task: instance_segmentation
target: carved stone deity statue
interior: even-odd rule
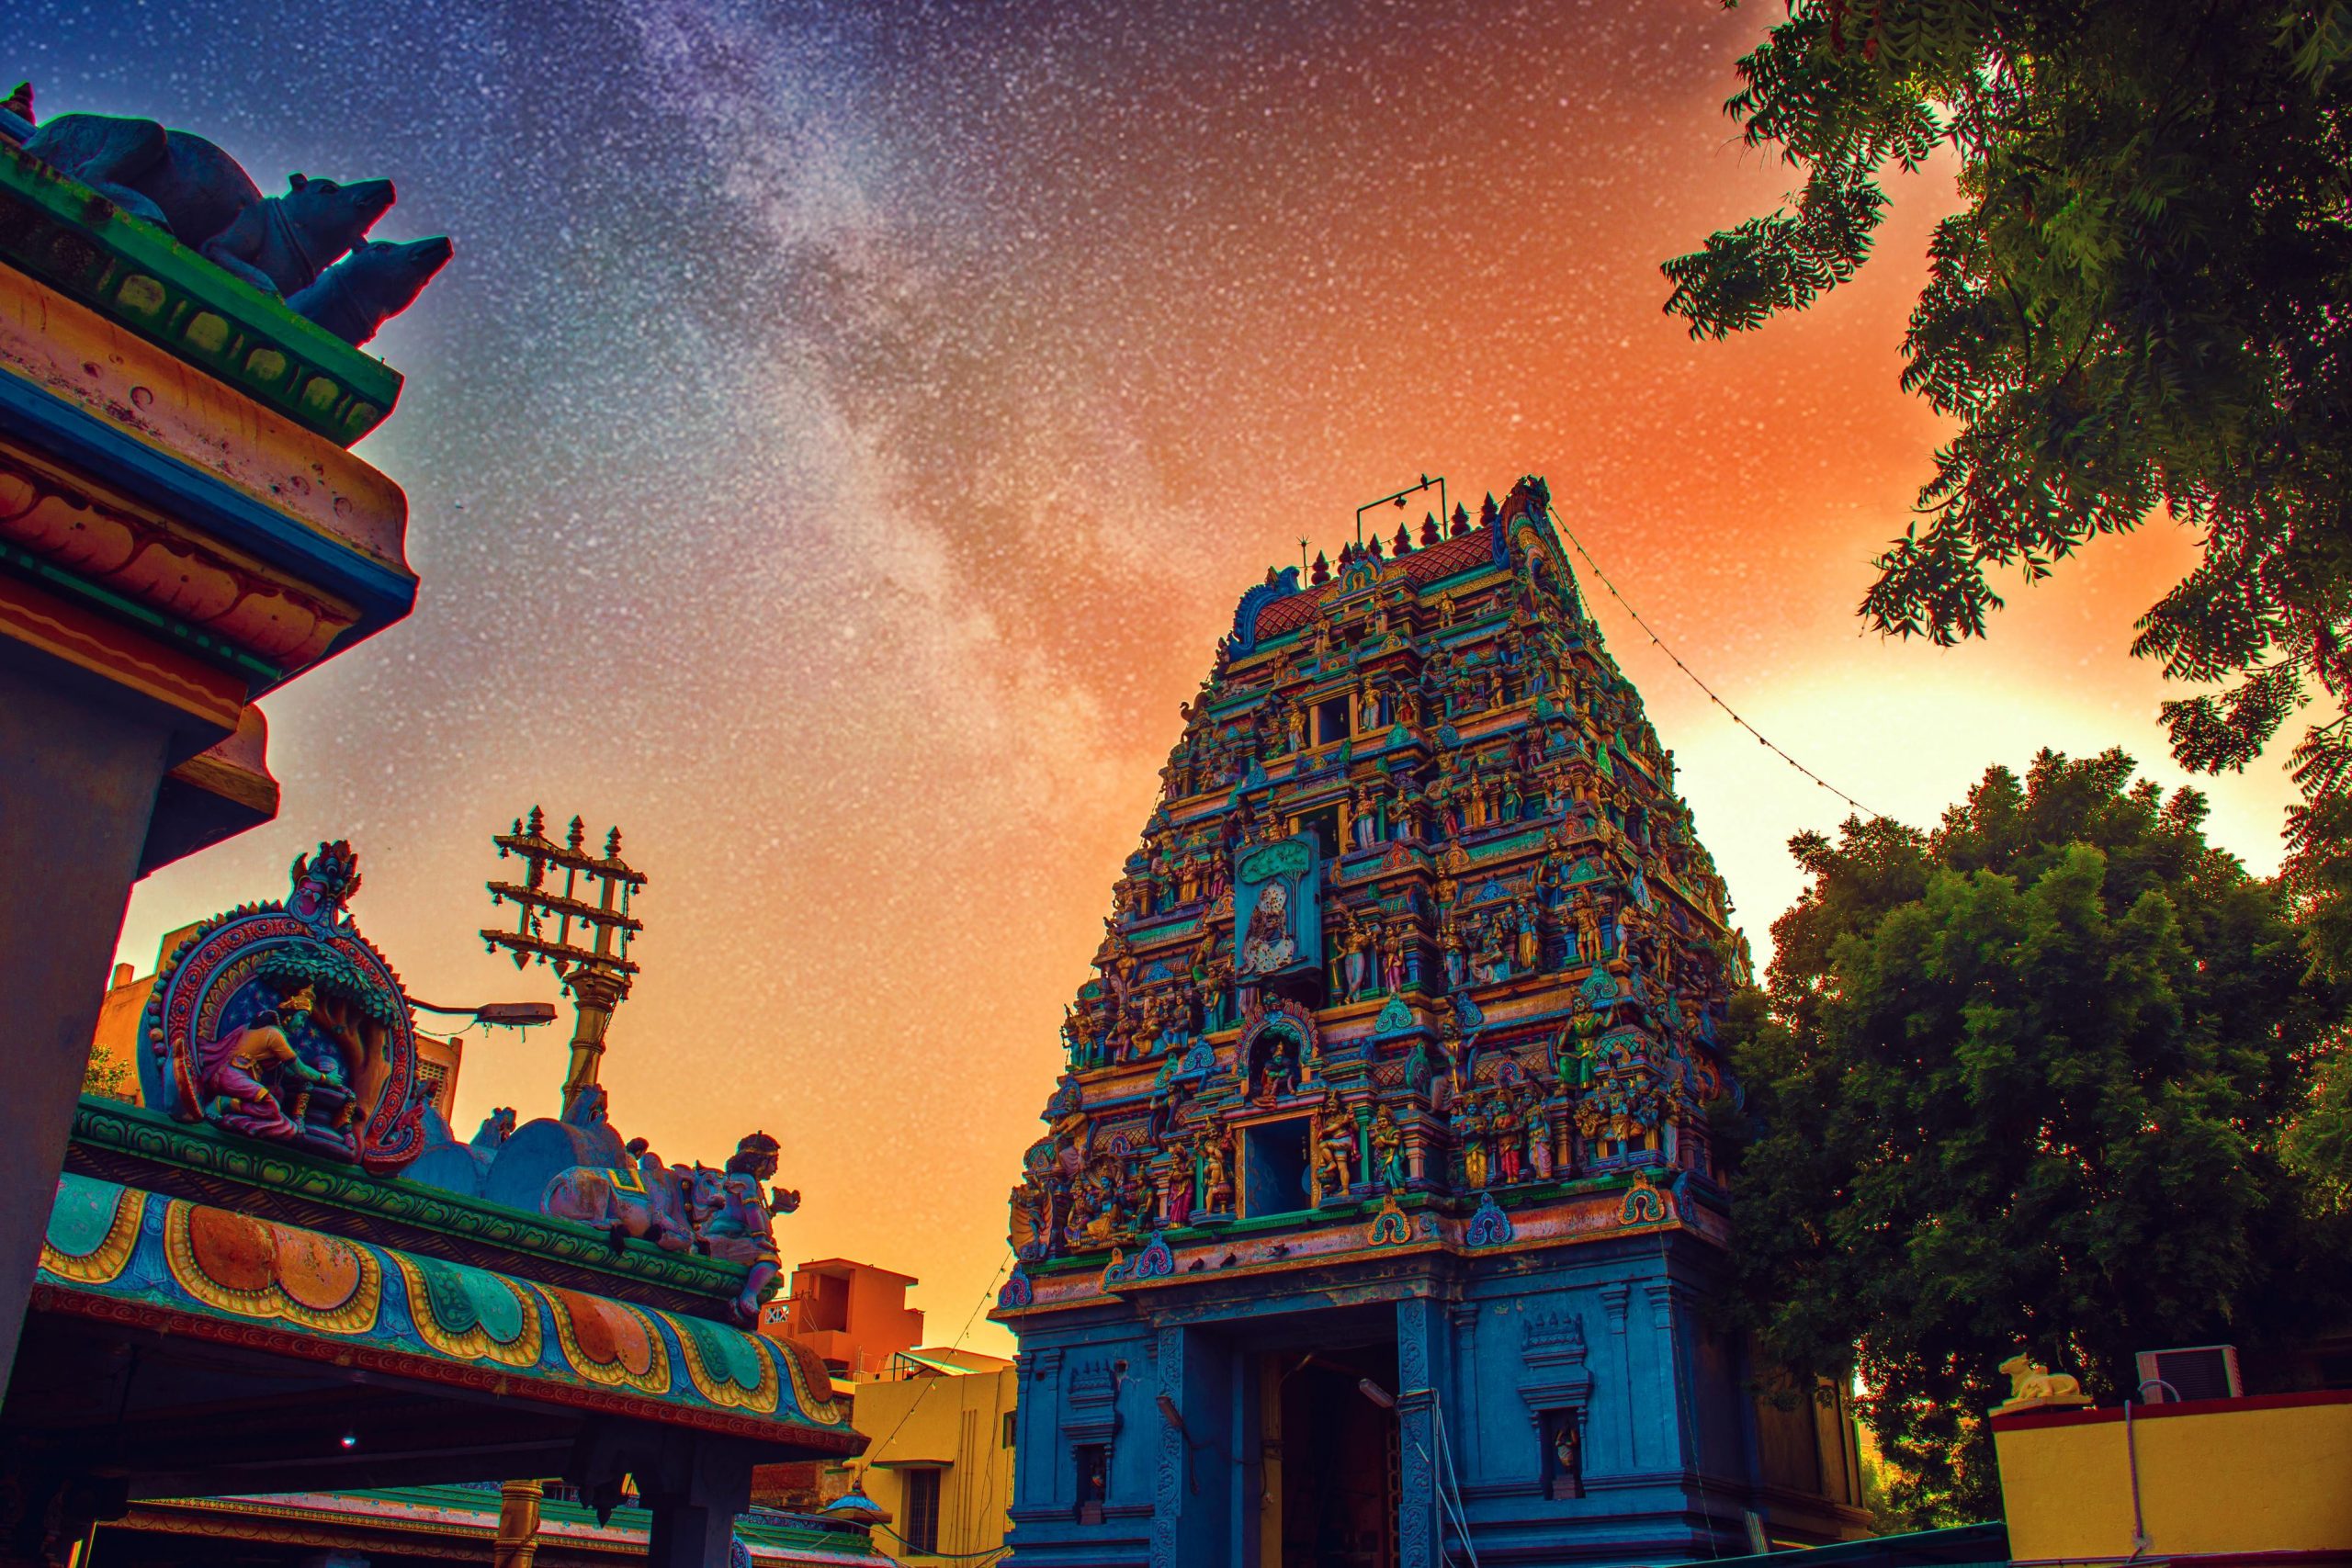
[[[1328,1201],[1334,1197],[1343,1197],[1353,1181],[1352,1172],[1357,1152],[1354,1124],[1334,1092],[1327,1092],[1318,1118],[1316,1176],[1318,1201]]]
[[[772,1193],[764,1184],[775,1175],[780,1145],[763,1132],[744,1135],[721,1173],[698,1166],[693,1175],[691,1212],[697,1246],[714,1258],[750,1265],[747,1281],[731,1306],[738,1322],[747,1325],[756,1322],[761,1295],[780,1271],[777,1249],[773,1232],[773,1215],[797,1210],[800,1194],[778,1189]]]
[[[1387,1105],[1383,1103],[1376,1112],[1371,1130],[1371,1142],[1375,1159],[1377,1180],[1390,1192],[1401,1191],[1407,1183],[1407,1165],[1402,1131]]]
[[[1343,925],[1340,939],[1348,1001],[1360,999],[1365,989],[1372,939],[1355,911],[1351,908],[1343,910]]]
[[[301,1028],[316,1008],[312,988],[305,985],[260,1015],[255,1022],[200,1043],[196,1054],[205,1116],[225,1128],[256,1137],[293,1143],[302,1135],[300,1115],[290,1116],[264,1077],[276,1077],[280,1090],[290,1090],[289,1098],[300,1098],[310,1085],[336,1083],[331,1069],[308,1066],[291,1045],[288,1032]]]
[[[1277,881],[1268,883],[1261,888],[1244,936],[1240,971],[1246,975],[1267,974],[1290,964],[1297,950],[1290,926],[1286,885]]]

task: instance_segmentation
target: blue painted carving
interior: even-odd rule
[[[1140,1281],[1168,1277],[1175,1272],[1174,1256],[1163,1232],[1155,1232],[1147,1245],[1129,1263],[1127,1277],[1130,1280]]]
[[[1261,612],[1269,604],[1300,592],[1297,568],[1283,568],[1265,583],[1254,586],[1243,593],[1237,607],[1233,629],[1227,639],[1227,647],[1232,656],[1238,657],[1254,652],[1257,647],[1256,625]]]
[[[1235,974],[1245,983],[1285,975],[1319,973],[1323,964],[1320,848],[1314,835],[1303,833],[1237,855],[1234,870],[1235,920],[1234,931]]]
[[[1017,1265],[998,1292],[998,1304],[1000,1308],[1020,1308],[1031,1305],[1034,1299],[1032,1281]]]
[[[1498,1204],[1492,1192],[1481,1192],[1479,1205],[1464,1230],[1464,1241],[1466,1247],[1476,1248],[1498,1246],[1511,1241],[1514,1232],[1509,1217]]]

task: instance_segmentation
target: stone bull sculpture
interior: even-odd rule
[[[406,309],[451,256],[447,237],[402,243],[368,243],[368,231],[397,200],[391,181],[380,179],[345,183],[292,174],[286,194],[266,197],[235,160],[208,139],[148,119],[88,114],[63,114],[32,128],[30,89],[25,85],[0,116],[0,130],[21,141],[25,152],[88,186],[130,216],[157,226],[227,272],[266,293],[282,297],[291,309],[356,345],[368,342],[384,321]]]
[[[653,1161],[651,1169],[638,1169],[572,1167],[551,1179],[540,1206],[544,1213],[605,1231],[616,1247],[629,1237],[647,1240],[666,1251],[685,1251],[695,1240],[687,1214],[685,1195],[677,1174]]]
[[[266,198],[234,159],[208,139],[147,119],[68,113],[41,123],[25,144],[25,152],[89,186],[130,215],[159,226],[225,270],[271,295],[290,294],[311,284],[325,268],[352,249],[397,198],[392,183],[380,179],[345,184],[292,174],[287,194]]]

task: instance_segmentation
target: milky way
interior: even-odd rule
[[[1990,761],[2121,743],[2157,764],[2154,673],[2122,658],[2130,624],[2185,556],[2177,536],[2109,545],[2007,614],[1992,646],[1943,655],[1861,637],[1852,614],[1872,550],[1902,526],[1938,429],[1895,386],[1903,318],[1948,186],[1935,173],[1902,181],[1882,257],[1821,310],[1740,343],[1695,345],[1662,313],[1657,262],[1778,198],[1789,173],[1738,147],[1720,109],[1733,62],[1767,15],[1666,0],[1538,6],[17,6],[0,73],[34,79],[41,110],[142,113],[212,135],[273,189],[285,173],[395,178],[401,198],[378,236],[455,235],[456,262],[374,347],[410,378],[401,408],[362,450],[409,490],[422,593],[415,616],[266,703],[286,801],[279,822],[156,877],[134,897],[123,956],[146,967],[163,931],[274,886],[301,844],[347,835],[364,856],[363,923],[423,996],[552,996],[480,950],[490,832],[532,804],[617,824],[648,873],[644,977],[613,1029],[615,1119],[672,1157],[715,1157],[754,1124],[779,1135],[805,1207],[783,1227],[787,1257],[844,1253],[922,1275],[934,1337],[952,1337],[1002,1258],[1003,1196],[1059,1061],[1056,1032],[1192,692],[1240,591],[1275,565],[1351,537],[1355,506],[1428,472],[1465,499],[1544,473],[1566,521],[1681,655],[1788,747],[1875,807],[1925,821]],[[1798,886],[1781,844],[1844,810],[1738,733],[1594,592],[1612,647],[1641,685],[1755,936]],[[461,1132],[493,1104],[550,1108],[561,1041],[477,1040],[461,1078]],[[2253,861],[2272,863],[2279,783],[2267,773],[2219,791],[2216,831]]]

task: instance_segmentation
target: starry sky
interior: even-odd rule
[[[955,1338],[1005,1261],[1003,1199],[1060,1061],[1057,1033],[1193,693],[1244,588],[1351,535],[1353,509],[1427,472],[1467,502],[1542,473],[1568,526],[1671,649],[1772,739],[1871,808],[1926,823],[1992,762],[2122,744],[2167,782],[2155,671],[2125,657],[2132,620],[2190,559],[2193,542],[2170,526],[2098,545],[2052,583],[2014,594],[1989,643],[1945,652],[1868,636],[1853,615],[1874,551],[1904,526],[1939,427],[1896,384],[1903,323],[1950,171],[1901,178],[1878,258],[1820,309],[1729,344],[1695,344],[1663,313],[1657,262],[1781,198],[1793,176],[1739,143],[1721,110],[1736,57],[1779,7],[1677,0],[1485,3],[770,4],[22,4],[0,40],[0,79],[32,78],[41,112],[140,113],[212,136],[273,191],[287,173],[395,179],[401,197],[376,237],[455,236],[455,262],[373,347],[409,378],[400,409],[360,449],[410,493],[414,616],[268,700],[280,819],[147,880],[131,898],[120,952],[146,973],[163,932],[242,899],[282,894],[285,863],[321,837],[349,837],[363,858],[358,918],[421,998],[552,1000],[553,980],[483,953],[492,832],[532,806],[620,829],[645,872],[643,976],[614,1024],[605,1071],[616,1124],[673,1159],[716,1160],[755,1126],[778,1136],[805,1207],[778,1229],[786,1258],[851,1256],[918,1275],[933,1340]],[[1755,941],[1800,887],[1785,840],[1849,809],[1736,730],[1587,576],[1588,597],[1649,708]],[[552,1112],[567,1029],[469,1036],[458,1132],[498,1104]],[[2268,766],[2214,786],[2213,836],[2267,871],[2289,785]]]

